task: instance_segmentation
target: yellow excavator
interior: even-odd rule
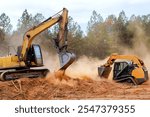
[[[145,66],[143,61],[136,56],[132,55],[124,55],[112,54],[109,58],[105,64],[99,67],[98,68],[98,73],[101,78],[108,78],[112,69],[111,65],[112,66],[113,64],[113,78],[112,76],[113,80],[114,80],[118,82],[127,82],[135,84],[133,85],[138,85],[143,83],[147,81],[149,79],[148,76],[148,71]]]
[[[22,45],[18,47],[16,55],[9,55],[5,57],[0,57],[0,80],[4,81],[8,80],[12,80],[20,78],[31,78],[44,77],[49,71],[50,70],[43,68],[39,68],[43,66],[43,60],[40,46],[37,44],[32,44],[33,39],[35,39],[35,37],[43,31],[49,28],[58,23],[59,25],[59,31],[56,39],[54,39],[54,44],[57,50],[59,56],[60,64],[60,68],[59,70],[65,71],[70,64],[75,60],[75,54],[67,51],[67,33],[68,15],[68,11],[66,8],[62,8],[64,9],[62,10],[51,17],[40,23],[39,25],[35,26],[26,32],[23,37],[23,41]]]

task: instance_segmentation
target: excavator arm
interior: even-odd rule
[[[63,10],[57,13],[51,17],[47,19],[38,25],[32,28],[25,33],[24,36],[21,52],[19,57],[18,55],[20,61],[24,61],[26,63],[28,56],[28,52],[32,44],[32,42],[35,36],[36,36],[43,31],[51,27],[57,23],[59,24],[59,31],[58,35],[56,39],[54,39],[55,43],[54,43],[56,48],[59,55],[61,70],[65,70],[75,59],[75,55],[73,53],[67,52],[67,31],[68,17],[68,10],[65,8],[63,8]]]

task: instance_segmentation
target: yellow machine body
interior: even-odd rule
[[[109,58],[105,64],[99,67],[98,68],[98,72],[100,77],[103,78],[108,78],[109,75],[112,70],[112,69],[111,65],[115,66],[113,68],[113,77],[112,79],[118,82],[125,82],[123,81],[131,82],[136,85],[137,85],[141,84],[145,82],[149,79],[148,76],[148,71],[144,64],[144,62],[136,56],[132,55],[124,55],[112,54]],[[123,60],[118,62],[115,61],[119,59]]]
[[[19,62],[18,56],[17,56],[7,55],[9,56],[1,57],[0,58],[0,69],[11,68],[20,67],[24,67],[25,65],[26,64],[22,61],[23,62]]]

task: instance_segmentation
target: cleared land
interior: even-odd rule
[[[94,81],[87,78],[83,80],[69,79],[71,80],[65,81],[66,80],[61,81],[51,78],[53,77],[50,77],[46,78],[39,78],[33,79],[23,78],[19,80],[13,81],[15,82],[10,81],[6,82],[0,82],[0,99],[13,100],[22,100],[26,99],[27,100],[38,100],[65,99],[150,99],[150,83],[149,81],[141,85],[137,86],[135,86],[127,84],[122,84],[116,83],[112,81],[106,80]]]

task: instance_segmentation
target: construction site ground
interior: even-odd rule
[[[77,79],[68,79],[68,81],[64,80],[60,81],[61,80],[50,77],[46,77],[48,78],[36,78],[34,79],[24,78],[17,80],[14,81],[0,82],[0,99],[3,100],[63,100],[78,99],[76,100],[85,99],[119,99],[123,100],[134,99],[140,99],[145,100],[150,99],[150,81],[146,82],[141,85],[137,86],[129,85],[131,84],[116,83],[112,81],[108,80],[104,80],[104,79],[96,81],[85,77],[85,78],[81,80]]]

